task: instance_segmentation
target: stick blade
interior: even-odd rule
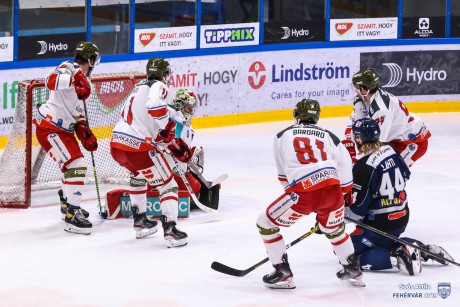
[[[215,261],[211,264],[211,268],[216,271],[221,273],[233,276],[240,277],[241,277],[247,274],[245,271],[232,268],[225,265],[221,263]]]

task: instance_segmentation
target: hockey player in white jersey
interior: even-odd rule
[[[272,273],[264,276],[263,281],[267,287],[273,288],[290,289],[295,288],[293,276],[287,257],[285,243],[279,227],[289,227],[305,216],[315,212],[319,228],[329,240],[335,253],[344,268],[336,274],[339,279],[348,280],[358,286],[364,286],[358,258],[354,253],[353,245],[349,236],[345,231],[344,218],[344,195],[350,196],[352,187],[352,165],[350,157],[346,149],[334,134],[316,125],[320,115],[320,105],[316,100],[304,99],[297,103],[293,114],[296,124],[285,129],[277,134],[274,140],[274,151],[279,181],[284,189],[284,193],[264,210],[257,219],[257,225],[269,258],[275,269]]]
[[[34,120],[37,138],[41,146],[53,160],[57,162],[63,174],[62,183],[62,188],[59,192],[61,203],[61,211],[65,216],[65,230],[72,233],[90,234],[92,225],[88,219],[89,213],[80,207],[83,186],[87,168],[85,160],[77,141],[75,134],[79,139],[82,145],[87,151],[96,151],[98,146],[97,139],[88,127],[84,109],[84,101],[91,95],[91,86],[89,80],[90,74],[100,60],[100,56],[97,46],[90,42],[81,41],[77,45],[75,51],[75,60],[63,62],[47,75],[45,82],[47,89],[51,91],[49,99],[38,110],[38,115]]]
[[[350,122],[346,129],[345,134],[346,138],[343,142],[349,151],[354,163],[356,160],[356,152],[355,145],[352,138],[352,125],[356,120],[368,117],[374,120],[380,127],[381,134],[380,138],[381,142],[388,143],[401,155],[409,167],[426,153],[428,146],[428,140],[431,134],[420,117],[410,112],[404,104],[395,96],[379,87],[379,78],[375,71],[371,69],[364,69],[354,74],[352,81],[357,93],[354,102],[354,108],[350,118]]]
[[[160,192],[160,204],[163,215],[160,217],[164,231],[164,236],[168,247],[175,247],[187,244],[187,234],[177,229],[176,224],[178,213],[178,187],[173,177],[173,173],[170,166],[166,160],[163,151],[167,147],[178,161],[186,162],[190,159],[191,153],[186,143],[180,139],[175,139],[176,123],[171,119],[165,99],[168,94],[166,80],[170,74],[169,62],[162,58],[151,58],[146,65],[147,80],[137,85],[122,109],[122,118],[114,128],[111,141],[111,154],[115,161],[132,173],[130,181],[130,196],[134,220],[134,227],[136,231],[136,237],[140,238],[156,232],[158,222],[149,220],[146,216],[147,188],[147,182]]]

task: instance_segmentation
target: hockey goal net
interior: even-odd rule
[[[35,127],[32,122],[37,113],[37,107],[48,99],[49,91],[45,88],[43,79],[21,81],[18,90],[18,96],[13,126],[5,149],[0,159],[0,207],[19,208],[28,208],[31,203],[31,190],[46,189],[59,187],[62,174],[56,163],[42,150],[35,136]],[[110,152],[109,143],[113,127],[120,118],[120,110],[123,104],[139,81],[146,78],[143,74],[106,74],[92,76],[91,81],[93,88],[91,96],[86,101],[89,125],[98,139],[98,150],[94,153],[98,182],[119,183],[124,182],[130,176],[126,171],[113,161]],[[94,183],[91,155],[82,148],[88,167],[86,183]]]

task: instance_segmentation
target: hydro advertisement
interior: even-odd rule
[[[374,67],[380,78],[380,84],[383,88],[396,95],[401,96],[440,95],[451,95],[460,94],[460,88],[458,85],[460,78],[460,50],[424,50],[420,51],[401,51],[361,53],[360,63],[361,68]]]

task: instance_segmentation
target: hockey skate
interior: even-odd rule
[[[439,246],[432,244],[421,246],[425,249],[441,257],[445,258],[449,260],[454,261],[454,259],[448,254],[446,250]],[[421,253],[420,254],[423,262],[426,262],[431,259],[432,260],[444,265],[450,264],[446,261],[439,259],[421,251]]]
[[[422,270],[421,261],[420,250],[404,244],[400,245],[395,251],[395,255],[397,259],[397,266],[400,271],[406,272],[411,276],[420,274]],[[418,245],[415,242],[414,245]]]
[[[67,202],[67,198],[64,198],[63,193],[64,192],[60,189],[58,192],[58,193],[60,200],[61,203],[60,208],[62,216],[62,220],[64,220],[67,213],[67,210],[69,205]],[[89,212],[81,208],[81,211],[84,217],[87,218],[89,217]]]
[[[263,281],[266,287],[274,289],[295,289],[296,287],[293,280],[293,274],[289,266],[287,254],[284,254],[282,258],[283,263],[276,264],[272,266],[276,269],[272,273],[268,274],[263,277]]]
[[[185,246],[187,243],[187,235],[186,233],[181,231],[176,228],[176,222],[174,221],[167,221],[167,217],[161,214],[160,218],[164,232],[164,237],[166,241],[167,244],[166,244],[168,248],[175,247]]]
[[[156,221],[152,221],[147,218],[145,212],[139,214],[139,210],[138,207],[133,206],[132,209],[133,214],[134,224],[133,226],[136,232],[136,239],[140,239],[151,235],[157,232],[158,231],[158,227],[157,226],[158,222]]]
[[[64,220],[66,224],[64,230],[71,233],[82,234],[87,235],[91,234],[92,223],[88,221],[82,212],[81,208],[69,205],[66,215]]]
[[[363,274],[360,268],[359,255],[353,254],[351,254],[347,259],[348,264],[346,265],[342,265],[344,269],[340,271],[336,274],[339,279],[343,280],[347,280],[351,282],[354,286],[362,287],[366,286],[362,279],[363,275]]]

